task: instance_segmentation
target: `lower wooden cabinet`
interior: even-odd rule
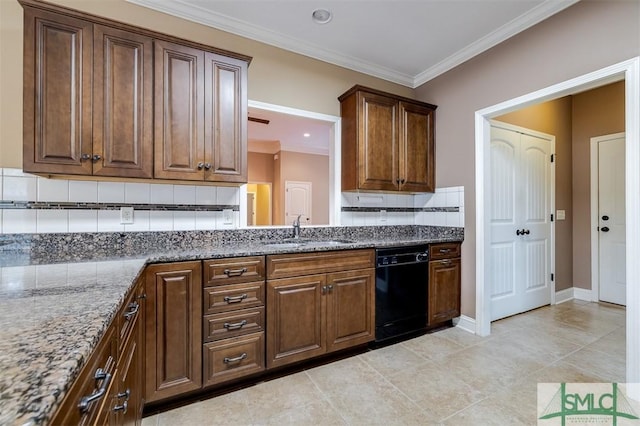
[[[460,247],[460,243],[444,243],[430,245],[430,254],[428,288],[428,326],[436,325],[460,316],[461,280],[461,268]]]
[[[113,398],[116,369],[117,349],[116,326],[112,325],[108,329],[78,377],[63,400],[59,408],[51,421],[52,425],[99,424],[104,424],[109,421],[110,403]]]
[[[330,352],[366,343],[375,338],[375,308],[374,297],[375,273],[373,267],[373,250],[355,250],[348,252],[327,252],[320,254],[282,255],[267,256],[268,277],[294,275],[286,278],[267,279],[267,368],[277,367],[300,361]],[[364,269],[357,269],[363,266],[370,266]]]
[[[202,388],[202,267],[200,261],[193,261],[152,265],[148,266],[145,275],[146,294],[145,325],[145,401],[152,402]]]

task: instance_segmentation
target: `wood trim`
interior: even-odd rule
[[[425,106],[435,110],[438,107],[435,105],[413,99],[390,93],[367,87],[359,85],[354,85],[354,86],[341,95],[338,99],[341,102],[350,95],[356,92],[366,92],[371,94],[385,97],[389,97],[401,102],[411,103],[415,105]]]

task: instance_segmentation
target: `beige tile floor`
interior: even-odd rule
[[[270,381],[143,419],[143,426],[186,425],[498,425],[535,425],[537,420],[537,382],[625,382],[625,309],[612,305],[572,301],[558,305],[542,308],[492,323],[492,336],[482,338],[457,328],[447,329]]]

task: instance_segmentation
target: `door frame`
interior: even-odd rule
[[[475,112],[475,141],[476,255],[476,319],[476,334],[483,336],[489,335],[491,330],[490,317],[489,292],[485,290],[489,270],[488,247],[489,224],[485,209],[488,203],[486,187],[488,182],[489,164],[490,119],[531,105],[569,95],[619,81],[625,80],[625,126],[626,142],[625,149],[626,242],[627,307],[626,312],[626,382],[639,384],[630,388],[630,396],[640,400],[640,263],[636,261],[640,256],[640,182],[640,102],[640,56],[630,59],[507,101],[479,110]]]
[[[492,126],[542,139],[546,141],[550,144],[550,149],[551,155],[555,155],[556,151],[556,136],[531,129],[496,120],[490,119],[489,122],[490,126],[489,131]],[[550,224],[550,255],[549,270],[551,274],[555,274],[555,255],[556,251],[555,244],[556,218]],[[556,214],[555,209],[555,202],[556,166],[556,162],[552,161],[550,168],[550,210],[549,214]],[[549,276],[550,303],[555,305],[555,280],[551,280]],[[492,314],[489,309],[489,320]],[[488,239],[490,243],[490,233],[488,233]]]
[[[599,166],[598,143],[610,139],[617,139],[625,136],[624,132],[594,137],[590,139],[590,212],[591,234],[591,290],[590,299],[595,302],[599,301],[599,231],[597,230],[599,225],[599,216],[598,212],[599,194],[598,189],[599,183],[598,172]]]

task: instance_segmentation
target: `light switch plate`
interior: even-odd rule
[[[565,220],[566,218],[566,214],[565,210],[557,210],[556,212],[556,216],[557,220]]]
[[[223,224],[228,225],[232,225],[233,223],[233,210],[229,209],[223,209],[222,214],[223,212]]]
[[[120,223],[123,224],[133,224],[134,222],[134,211],[133,207],[121,207],[120,210]]]

